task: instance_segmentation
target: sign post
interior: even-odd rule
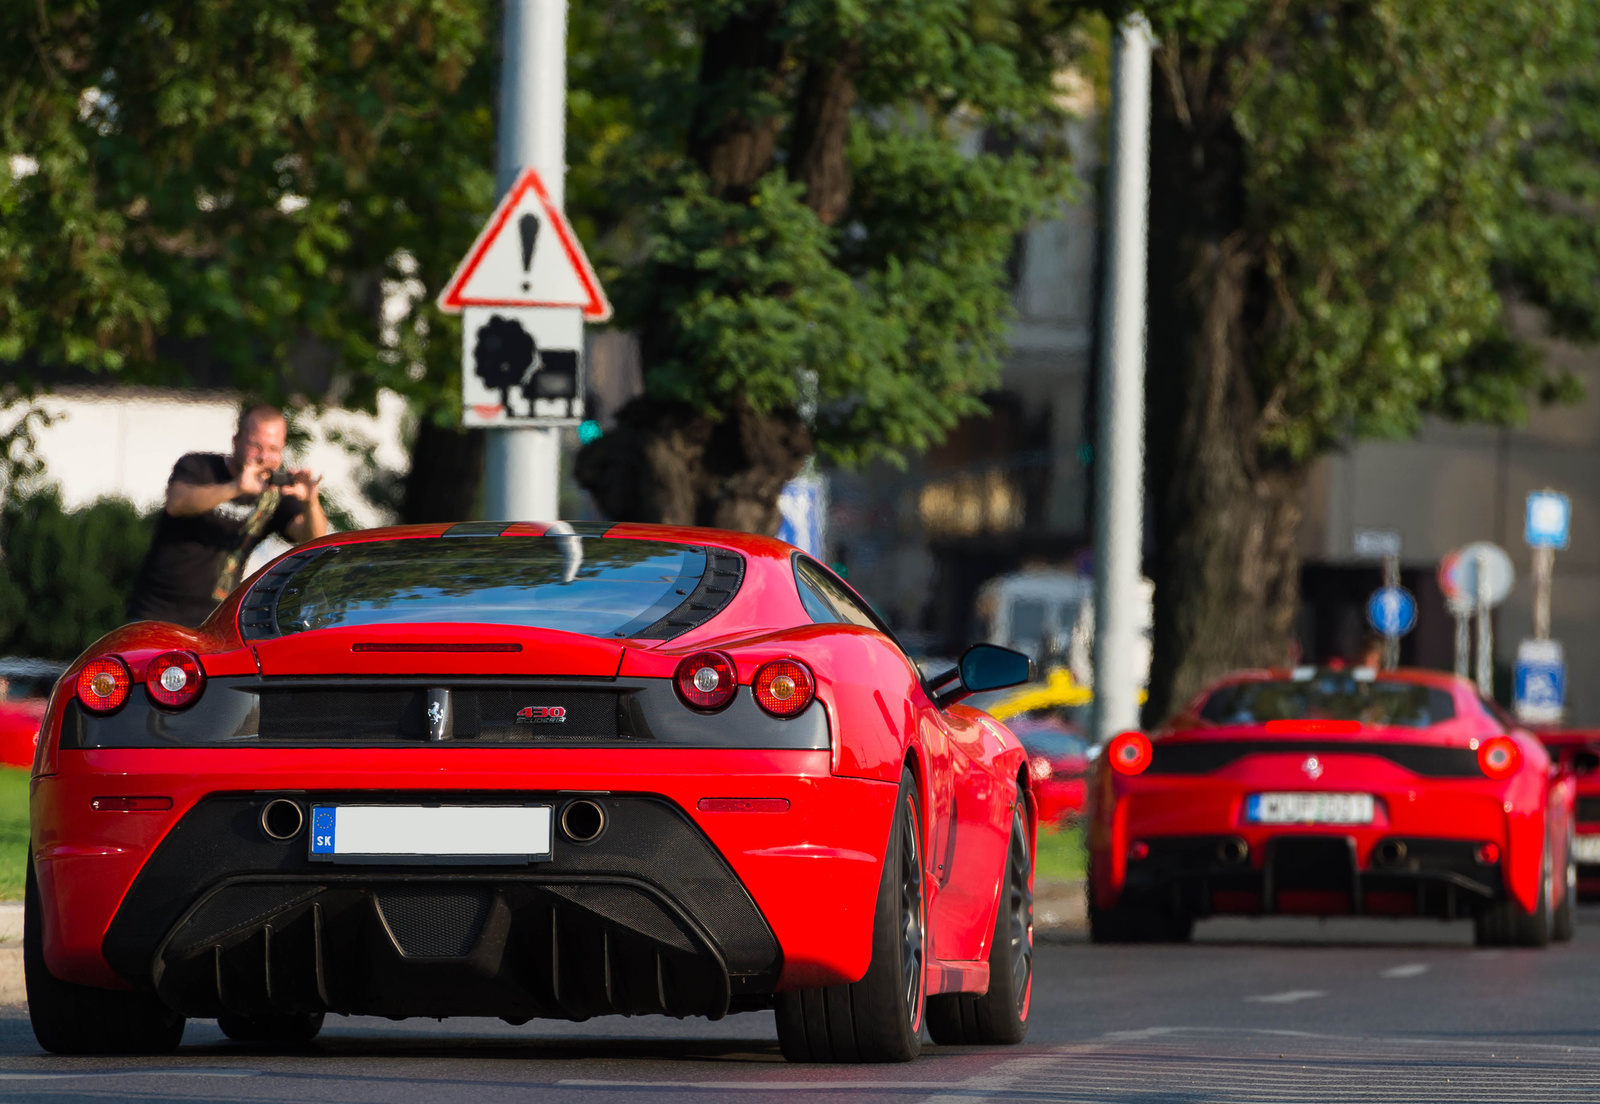
[[[1355,554],[1360,558],[1382,560],[1383,576],[1382,586],[1384,590],[1400,590],[1400,561],[1402,545],[1400,532],[1393,530],[1375,530],[1357,529],[1354,535]],[[1410,626],[1398,632],[1391,633],[1381,628],[1373,618],[1372,606],[1369,601],[1368,620],[1385,638],[1383,669],[1392,670],[1399,665],[1399,637],[1412,630]],[[1408,592],[1403,592],[1411,603],[1413,625],[1415,618],[1415,602]],[[1373,601],[1378,600],[1375,593]]]
[[[1373,593],[1367,604],[1366,611],[1369,624],[1385,638],[1383,669],[1392,670],[1397,664],[1399,638],[1413,630],[1417,621],[1417,604],[1410,592],[1403,587],[1386,585]]]
[[[1457,673],[1465,676],[1466,670],[1464,618],[1459,611],[1465,608],[1475,612],[1477,619],[1477,649],[1476,680],[1479,693],[1487,699],[1493,693],[1493,649],[1491,609],[1504,601],[1511,591],[1515,576],[1513,565],[1505,551],[1491,542],[1480,540],[1444,557],[1439,568],[1439,582],[1452,610],[1457,616]]]
[[[1533,639],[1522,641],[1518,650],[1514,683],[1514,705],[1519,719],[1532,723],[1558,723],[1564,710],[1565,668],[1563,651],[1559,642],[1551,640],[1551,613],[1554,553],[1568,547],[1570,532],[1570,499],[1564,494],[1547,489],[1529,494],[1526,505],[1524,540],[1531,549],[1534,588]]]

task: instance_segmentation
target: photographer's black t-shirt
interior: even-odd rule
[[[246,536],[246,527],[258,504],[258,495],[240,495],[204,514],[180,517],[160,512],[149,550],[133,586],[128,605],[129,620],[162,620],[196,628],[217,605],[213,596],[221,574],[233,553],[240,565],[268,534],[283,534],[290,523],[304,511],[304,502],[284,495],[258,533]],[[190,453],[177,460],[169,481],[199,486],[230,483],[234,478],[222,454]]]

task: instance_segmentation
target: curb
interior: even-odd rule
[[[23,903],[0,901],[0,1005],[14,1005],[24,1003],[26,999],[23,963],[23,952],[21,948],[23,928]]]

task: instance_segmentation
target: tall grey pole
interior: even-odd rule
[[[504,0],[497,168],[498,195],[504,195],[524,167],[536,167],[556,208],[564,210],[566,51],[567,0]],[[518,427],[487,429],[485,472],[485,517],[490,520],[552,520],[558,517],[560,438],[557,429]]]
[[[1476,683],[1479,694],[1486,699],[1492,698],[1493,689],[1493,647],[1489,579],[1489,556],[1487,552],[1479,552],[1476,567],[1476,595],[1477,641]]]
[[[1109,215],[1105,259],[1104,339],[1099,368],[1099,421],[1096,448],[1094,707],[1094,741],[1102,743],[1121,731],[1138,727],[1140,674],[1136,667],[1142,628],[1140,564],[1142,542],[1147,231],[1148,220],[1151,38],[1145,18],[1135,15],[1118,27],[1113,61]]]

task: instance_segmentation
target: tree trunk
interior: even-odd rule
[[[1150,334],[1147,372],[1150,518],[1149,569],[1156,586],[1153,663],[1145,721],[1153,725],[1184,704],[1210,679],[1232,669],[1289,663],[1298,596],[1300,495],[1306,469],[1265,461],[1259,443],[1261,406],[1250,369],[1260,361],[1268,305],[1260,257],[1245,220],[1243,142],[1232,124],[1227,59],[1186,52],[1176,61],[1163,49],[1153,91],[1150,253]]]
[[[806,184],[806,202],[825,225],[833,226],[848,208],[851,182],[846,148],[852,108],[858,95],[853,80],[858,48],[851,42],[835,58],[811,60],[802,83],[794,124],[789,167],[791,178]]]
[[[711,179],[719,194],[731,198],[747,191],[772,168],[782,115],[750,106],[758,92],[781,96],[786,48],[775,32],[781,16],[781,4],[771,2],[752,6],[706,32],[698,78],[700,89],[699,104],[690,125],[689,154]]]
[[[591,492],[602,512],[613,519],[709,526],[774,535],[779,523],[777,499],[782,486],[800,472],[813,449],[809,428],[795,415],[761,415],[741,401],[721,421],[676,404],[663,404],[641,396],[619,411],[616,429],[579,451],[575,473],[578,482]]]
[[[484,431],[437,427],[429,417],[422,417],[411,452],[411,467],[405,478],[400,520],[404,524],[468,521],[473,516],[483,473],[485,442]]]

